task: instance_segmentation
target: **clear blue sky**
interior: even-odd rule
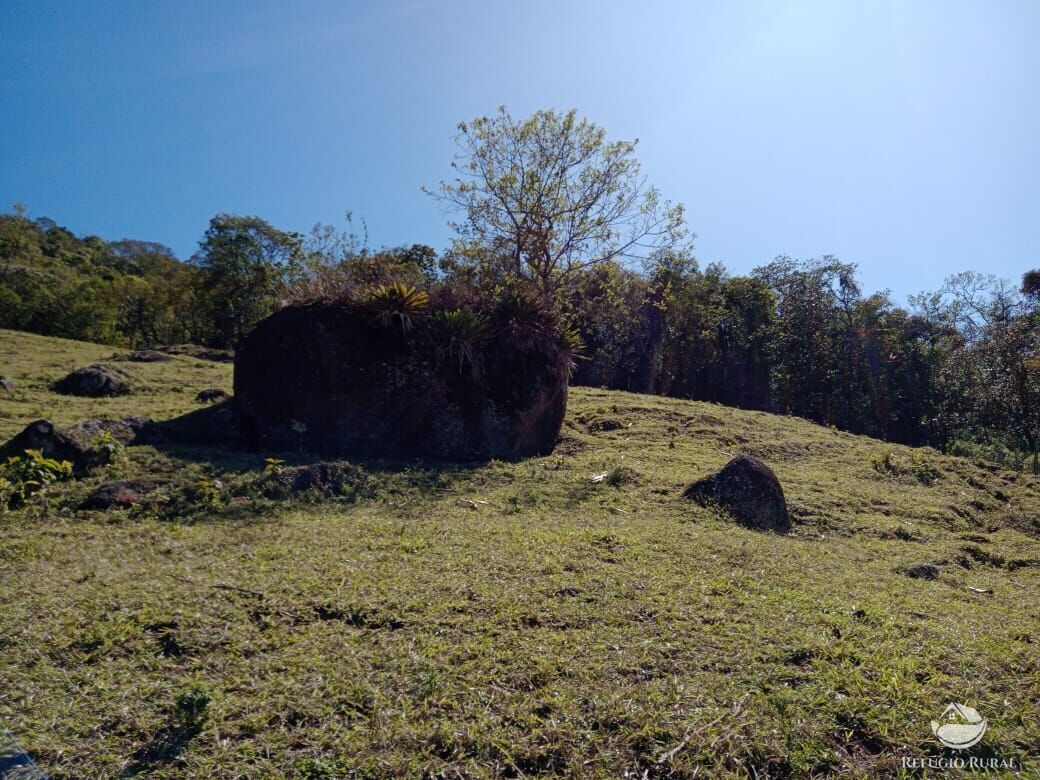
[[[639,138],[638,155],[651,181],[669,198],[685,202],[701,262],[722,261],[732,272],[745,272],[781,253],[806,258],[829,253],[860,264],[865,287],[904,294],[937,287],[949,273],[971,268],[1016,278],[1040,259],[1040,2],[769,0],[761,2],[466,1],[390,0],[383,2],[55,2],[3,0],[0,30],[0,205],[24,201],[34,216],[50,216],[76,232],[160,241],[189,257],[214,212],[257,214],[283,228],[305,231],[317,221],[338,222],[346,209],[366,218],[374,245],[422,242],[444,249],[450,236],[441,207],[418,188],[450,176],[455,124],[506,104],[516,117],[540,108],[574,108],[618,138]]]

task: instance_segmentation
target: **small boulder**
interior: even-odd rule
[[[703,504],[716,503],[731,513],[742,526],[758,530],[768,530],[784,533],[790,529],[790,520],[782,487],[772,470],[756,458],[748,456],[740,456],[730,461],[723,469],[688,486],[684,492],[685,497]]]
[[[218,388],[211,388],[200,391],[196,396],[196,401],[200,403],[209,403],[226,400],[229,396],[225,390]]]
[[[90,366],[76,370],[57,382],[53,387],[55,391],[63,394],[90,397],[118,396],[131,393],[131,383],[130,376],[124,371],[115,367],[99,364],[95,364]]]
[[[911,578],[917,579],[934,580],[938,578],[941,572],[938,566],[928,563],[924,563],[910,568],[905,571],[906,575]]]
[[[304,466],[290,467],[283,467],[266,476],[261,483],[261,491],[266,497],[274,499],[284,499],[304,493],[328,497],[338,497],[355,498],[371,495],[374,489],[371,479],[363,468],[345,461],[321,462]]]
[[[26,450],[39,450],[44,457],[72,462],[75,476],[83,476],[104,462],[101,454],[91,447],[106,431],[117,441],[125,445],[143,443],[157,426],[150,419],[142,417],[129,417],[122,420],[93,419],[81,422],[67,428],[59,429],[50,421],[43,419],[31,423],[20,433],[0,447],[0,461],[16,456],[22,456]]]
[[[123,480],[104,483],[94,490],[81,505],[80,509],[91,510],[106,510],[112,508],[128,508],[141,503],[149,494],[154,492],[158,487],[156,483],[143,480]]]
[[[150,428],[156,424],[151,419],[141,416],[131,416],[120,420],[104,419],[93,419],[85,420],[63,429],[63,433],[73,436],[82,441],[92,443],[107,432],[118,442],[126,446],[137,443],[139,438],[146,435]]]
[[[134,351],[125,357],[125,359],[132,362],[169,362],[173,358],[156,350],[148,349]]]
[[[0,460],[21,456],[28,450],[38,450],[44,457],[57,460],[66,460],[75,464],[82,459],[88,447],[76,437],[62,432],[50,420],[40,419],[31,423],[20,433],[0,447]]]
[[[17,384],[13,381],[4,377],[0,377],[0,389],[8,393],[13,393],[17,387]]]
[[[234,361],[234,353],[228,350],[212,349],[206,348],[198,345],[188,344],[164,346],[158,348],[159,351],[171,355],[180,355],[193,357],[197,359],[218,362],[230,363]]]

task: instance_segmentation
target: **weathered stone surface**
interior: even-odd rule
[[[38,450],[45,457],[57,460],[66,460],[76,464],[84,455],[89,445],[82,442],[76,437],[62,432],[49,420],[41,419],[31,423],[20,433],[0,447],[0,460],[23,455],[26,450]]]
[[[172,360],[172,357],[156,350],[148,349],[134,351],[128,354],[125,359],[132,362],[168,362]]]
[[[686,488],[684,496],[700,503],[715,503],[723,507],[743,526],[754,529],[787,532],[790,528],[790,521],[783,490],[774,473],[762,462],[750,456],[738,456],[717,473],[697,481]]]
[[[157,489],[157,483],[145,480],[124,480],[104,483],[94,490],[81,505],[81,509],[94,510],[106,510],[112,508],[127,508],[140,503],[151,493]]]
[[[159,421],[148,427],[135,440],[135,444],[152,444],[156,445],[173,444],[234,449],[242,446],[237,410],[231,401],[223,401],[169,420]]]
[[[91,447],[106,431],[117,441],[125,445],[141,443],[156,424],[144,417],[129,417],[122,420],[95,419],[83,421],[67,428],[59,429],[50,421],[43,419],[32,422],[20,433],[0,447],[0,460],[10,457],[23,455],[26,450],[39,450],[45,457],[60,460],[66,460],[72,463],[76,475],[81,477],[99,464],[98,454]]]
[[[132,389],[130,376],[121,369],[112,366],[96,364],[72,372],[54,385],[54,391],[64,394],[91,397],[115,396],[129,394]]]
[[[284,309],[260,323],[238,348],[235,361],[234,400],[240,414],[244,437],[250,446],[268,452],[292,450],[363,457],[431,457],[463,460],[490,457],[511,458],[550,453],[557,439],[566,408],[569,359],[557,350],[530,348],[519,339],[510,339],[509,322],[498,324],[490,342],[482,348],[479,371],[444,358],[432,342],[378,325],[343,304],[318,302]]]
[[[131,416],[120,420],[104,419],[93,419],[85,420],[63,429],[63,433],[70,435],[89,445],[106,433],[110,434],[117,442],[127,446],[137,443],[139,437],[155,424],[151,419],[141,416]]]
[[[17,384],[12,380],[6,378],[0,377],[0,390],[9,393],[13,393],[17,387]]]
[[[196,396],[196,401],[202,403],[209,403],[226,400],[229,396],[225,390],[218,388],[211,388],[200,391]]]
[[[228,363],[233,362],[234,356],[232,352],[227,350],[213,349],[191,344],[183,344],[181,345],[164,346],[156,348],[161,352],[170,355],[181,355],[193,357],[197,359]]]
[[[345,461],[323,462],[302,466],[281,468],[266,476],[262,482],[261,490],[268,498],[283,499],[296,495],[309,492],[328,497],[356,497],[372,495],[375,485],[363,468]]]

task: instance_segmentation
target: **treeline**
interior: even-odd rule
[[[684,253],[659,252],[637,269],[609,260],[575,270],[553,291],[554,302],[584,345],[574,369],[574,383],[709,401],[790,415],[895,442],[953,448],[1007,461],[1036,458],[1040,436],[1040,271],[1027,272],[1020,286],[974,272],[954,276],[938,291],[911,298],[909,310],[893,304],[887,293],[864,294],[857,283],[855,266],[831,257],[807,261],[781,257],[745,276],[732,276],[717,264],[704,268]],[[363,235],[320,225],[307,235],[278,230],[260,218],[219,214],[212,219],[195,256],[183,263],[160,244],[129,240],[106,242],[96,237],[78,238],[49,219],[30,220],[23,212],[0,217],[0,326],[115,345],[137,346],[189,342],[230,349],[255,323],[289,301],[341,294],[392,282],[438,289],[442,296],[472,303],[491,300],[506,288],[529,283],[512,271],[511,258],[486,247],[458,242],[442,256],[423,244],[371,251]]]
[[[350,266],[351,276],[358,284],[394,271],[399,264],[402,277],[414,278],[409,269],[430,273],[437,253],[427,247],[402,248],[373,253],[361,248],[363,239],[352,232],[319,225],[308,235],[278,230],[261,218],[219,214],[212,219],[195,255],[182,263],[166,245],[137,240],[106,241],[96,236],[78,237],[49,218],[29,219],[23,207],[16,207],[15,214],[0,215],[0,327],[118,346],[138,346],[187,343],[230,349],[251,326],[306,289],[308,295],[319,289],[327,268]],[[368,269],[377,267],[384,269],[377,275]]]
[[[781,257],[745,276],[730,276],[717,264],[701,270],[693,260],[665,256],[638,273],[607,262],[581,273],[568,298],[569,307],[586,349],[575,373],[575,383],[703,400],[803,417],[823,424],[900,443],[961,449],[1001,460],[1016,460],[1026,453],[1035,459],[1040,432],[1040,271],[1027,272],[1020,287],[991,276],[969,272],[951,277],[939,291],[911,297],[911,310],[896,306],[886,293],[863,294],[856,280],[856,266],[831,257],[806,262]]]

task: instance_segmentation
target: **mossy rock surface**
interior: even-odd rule
[[[408,329],[382,325],[362,309],[344,302],[321,301],[285,308],[259,324],[235,352],[234,395],[247,444],[262,451],[297,451],[365,457],[430,457],[457,460],[522,457],[550,453],[557,440],[566,408],[569,360],[552,346],[531,340],[518,347],[508,322],[497,323],[489,342],[481,348],[478,361],[462,364],[420,323]]]

